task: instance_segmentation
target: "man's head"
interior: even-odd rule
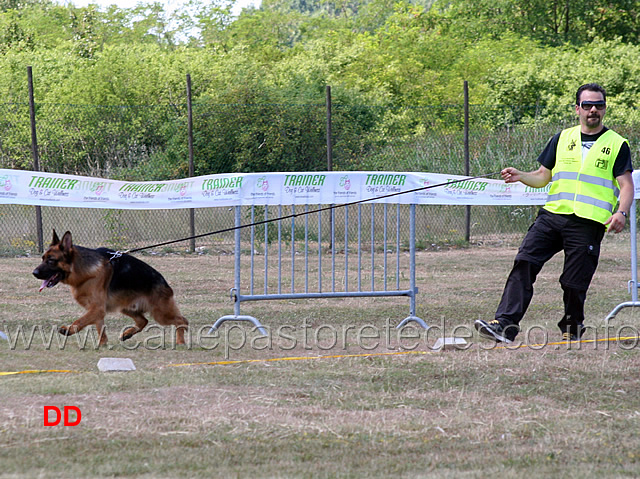
[[[581,86],[576,93],[576,112],[578,116],[584,133],[596,134],[603,129],[602,123],[606,110],[606,92],[603,87],[595,83],[590,83]]]

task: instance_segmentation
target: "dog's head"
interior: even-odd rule
[[[71,266],[73,254],[73,247],[71,234],[68,230],[63,236],[61,241],[55,231],[54,229],[52,241],[49,247],[42,256],[42,263],[33,271],[33,275],[37,278],[43,280],[40,290],[53,287],[67,278],[71,271]]]

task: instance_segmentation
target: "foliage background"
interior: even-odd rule
[[[464,173],[463,82],[468,81],[470,110],[470,174],[485,174],[511,164],[529,170],[550,135],[574,121],[574,92],[580,84],[597,80],[608,90],[607,124],[630,138],[633,155],[637,155],[638,93],[640,86],[639,1],[598,0],[587,5],[576,1],[453,0],[449,1],[345,1],[265,0],[259,8],[244,9],[237,17],[231,14],[233,1],[191,1],[171,13],[157,3],[141,3],[132,9],[83,7],[42,0],[0,0],[0,147],[0,167],[32,169],[26,67],[33,67],[40,160],[42,170],[133,180],[171,179],[188,176],[186,74],[192,78],[194,110],[194,158],[196,175],[226,172],[315,170],[327,169],[325,88],[332,86],[333,170],[403,170]],[[476,210],[476,237],[480,242],[511,230],[512,212]],[[13,210],[1,213],[8,225],[6,243],[28,244],[33,236],[29,213]],[[459,242],[463,211],[447,214],[436,230],[420,232],[430,243]],[[138,219],[122,220],[123,212],[109,212],[109,237],[124,238],[112,225],[125,224],[130,232]],[[519,211],[515,231],[523,230],[534,213]],[[73,214],[54,213],[51,222],[74,225]]]
[[[177,10],[165,11],[160,3],[141,3],[132,9],[83,7],[42,0],[0,0],[0,121],[0,161],[2,166],[27,168],[31,163],[27,149],[30,141],[24,108],[28,101],[26,66],[33,66],[44,169],[50,171],[88,173],[131,179],[151,175],[164,178],[184,176],[187,153],[185,77],[191,75],[193,87],[196,174],[236,171],[277,171],[326,169],[325,87],[332,88],[335,169],[370,169],[389,166],[389,149],[394,148],[393,169],[444,169],[456,173],[459,161],[438,144],[457,144],[462,126],[463,82],[468,81],[471,119],[481,149],[494,135],[499,143],[514,130],[529,131],[539,149],[552,132],[571,120],[575,89],[585,82],[598,81],[608,89],[608,122],[633,133],[638,118],[640,3],[636,1],[597,0],[588,4],[576,1],[454,0],[389,1],[267,0],[234,16],[232,0],[190,1]],[[538,139],[540,124],[550,125]],[[535,158],[518,154],[527,165]],[[493,164],[505,158],[490,158]]]

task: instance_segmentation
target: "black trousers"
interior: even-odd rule
[[[558,325],[564,331],[572,331],[584,322],[584,306],[587,291],[598,264],[600,245],[605,233],[605,227],[600,223],[570,215],[558,215],[542,209],[527,233],[520,247],[505,286],[502,297],[495,316],[504,325],[514,324],[518,325],[525,314],[533,296],[535,279],[545,263],[560,251],[564,251],[564,265],[562,274],[559,279],[563,290],[564,316]]]

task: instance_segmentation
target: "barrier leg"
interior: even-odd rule
[[[631,301],[624,302],[617,305],[609,314],[605,319],[605,323],[614,318],[619,311],[628,307],[640,307],[640,303],[638,300],[638,283],[637,260],[637,242],[636,235],[637,231],[636,216],[636,201],[634,198],[631,208],[629,217],[630,227],[630,238],[631,260],[631,279],[628,284],[628,288],[631,295]]]
[[[209,334],[218,329],[223,322],[228,321],[246,321],[251,322],[260,333],[264,336],[268,336],[268,332],[255,317],[244,315],[228,315],[220,318],[216,321],[209,331]]]
[[[407,317],[400,322],[396,328],[396,329],[400,329],[410,322],[414,322],[418,323],[421,327],[427,330],[430,328],[426,323],[425,321],[418,317],[414,315],[412,315]]]
[[[429,327],[424,320],[416,316],[416,297],[418,290],[416,286],[416,281],[415,277],[416,273],[416,264],[415,231],[415,204],[410,205],[410,269],[409,273],[410,279],[410,289],[411,293],[410,298],[410,309],[409,316],[404,319],[397,327],[398,330],[407,324],[412,321],[417,323],[426,330],[430,328]]]
[[[260,333],[264,336],[268,335],[267,331],[259,321],[254,317],[240,314],[240,293],[241,279],[240,275],[241,263],[241,242],[240,229],[236,229],[234,233],[234,241],[235,245],[234,258],[234,281],[235,287],[230,292],[231,298],[234,302],[234,314],[220,317],[213,325],[208,332],[211,333],[219,328],[221,324],[227,321],[246,321],[251,322]],[[241,225],[241,206],[235,206],[235,226],[238,227]],[[252,232],[251,250],[252,270],[251,282],[253,280],[253,256],[254,252],[253,229]],[[252,210],[252,224],[253,222],[253,208]]]
[[[615,317],[619,311],[620,312],[623,309],[629,307],[640,307],[640,302],[624,302],[619,304],[609,313],[605,319],[605,322],[607,322]]]

